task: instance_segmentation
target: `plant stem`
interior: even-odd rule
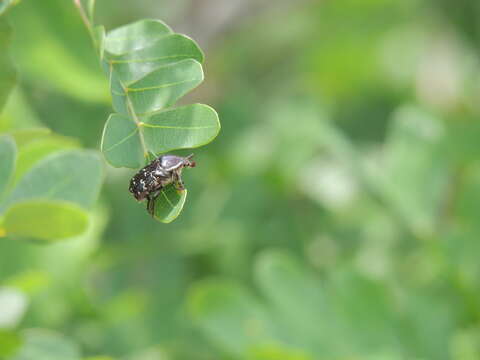
[[[89,19],[82,5],[81,0],[73,0],[74,5],[76,6],[79,12],[81,18],[84,24],[88,31],[93,43],[97,48],[98,46],[97,39],[96,39],[93,28],[93,24],[92,23]]]

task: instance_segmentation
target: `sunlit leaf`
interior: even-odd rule
[[[2,225],[6,232],[7,236],[15,236],[29,238],[33,238],[46,241],[60,240],[82,234],[87,229],[89,221],[86,211],[77,205],[65,202],[38,200],[32,200],[15,204],[7,210]]]
[[[13,174],[15,167],[15,163],[17,152],[16,146],[14,140],[9,136],[0,136],[0,198],[1,198]]]

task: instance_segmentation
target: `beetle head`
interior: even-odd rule
[[[194,168],[196,166],[196,162],[192,160],[192,159],[194,155],[195,154],[191,154],[186,157],[185,157],[184,161],[184,165],[185,167],[189,167]]]

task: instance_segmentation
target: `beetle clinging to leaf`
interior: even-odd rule
[[[158,157],[134,175],[130,182],[129,190],[133,195],[137,201],[142,201],[147,198],[147,209],[148,213],[154,216],[155,210],[155,200],[164,188],[173,183],[177,190],[182,191],[186,189],[181,177],[182,170],[186,167],[195,167],[196,163],[192,161],[193,153],[190,156],[184,157],[173,155],[163,155]]]

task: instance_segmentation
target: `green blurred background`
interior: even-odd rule
[[[473,0],[249,0],[146,0],[130,1],[98,0],[96,21],[109,29],[143,18],[158,18],[198,41],[206,54],[205,82],[183,101],[211,104],[219,113],[223,130],[214,142],[195,151],[198,168],[184,172],[189,195],[184,211],[174,223],[166,225],[153,221],[127,190],[132,170],[108,168],[106,179],[88,234],[47,247],[0,237],[0,349],[16,341],[16,333],[37,332],[37,340],[71,352],[71,357],[25,357],[20,360],[68,360],[103,355],[95,359],[157,360],[176,359],[329,360],[480,359],[480,243],[480,145],[480,2]],[[14,30],[13,55],[21,79],[0,119],[0,131],[42,126],[78,140],[84,146],[98,150],[103,126],[111,108],[108,86],[87,33],[71,0],[24,0],[8,14]]]

